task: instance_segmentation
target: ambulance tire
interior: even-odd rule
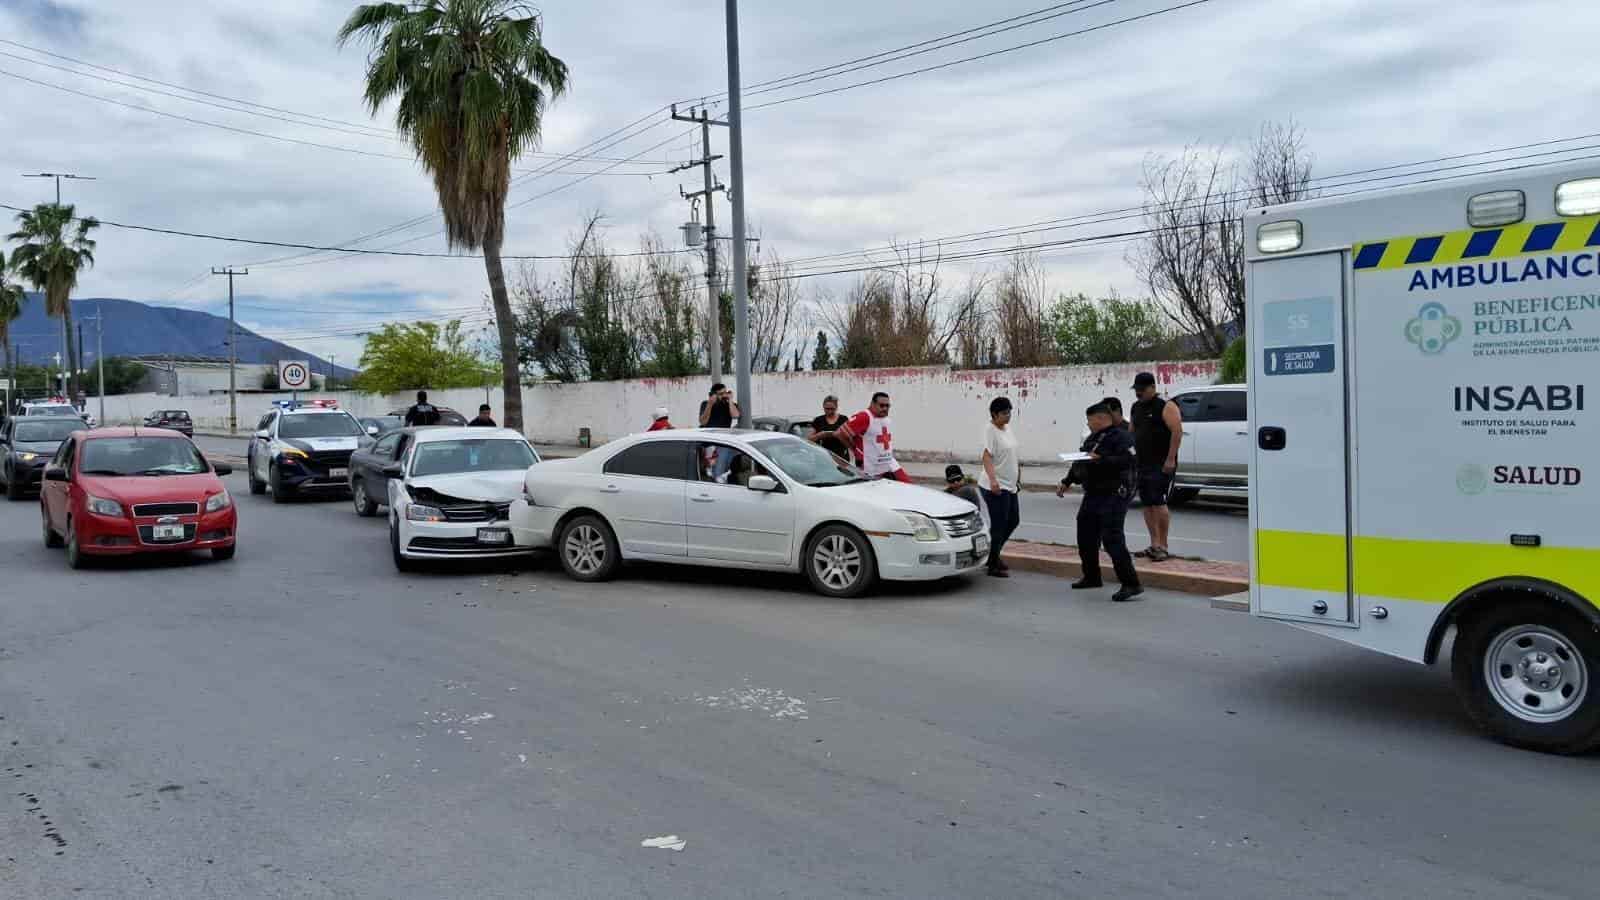
[[[1600,631],[1584,617],[1559,603],[1526,599],[1493,604],[1460,623],[1452,655],[1452,674],[1455,688],[1470,718],[1495,739],[1518,748],[1561,754],[1580,754],[1600,746],[1600,651]],[[1552,682],[1557,692],[1522,691],[1516,669],[1524,658],[1536,666],[1541,659],[1559,666],[1562,671]],[[1543,722],[1524,717],[1538,710],[1532,703],[1518,704],[1515,698],[1519,693],[1547,708],[1562,701],[1559,691],[1568,684],[1578,696],[1570,709]],[[1507,687],[1494,688],[1492,678]],[[1520,704],[1523,716],[1513,710]]]

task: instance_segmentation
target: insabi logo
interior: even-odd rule
[[[1417,316],[1406,322],[1405,333],[1408,342],[1416,345],[1424,355],[1437,355],[1443,352],[1448,345],[1464,332],[1459,319],[1451,315],[1440,302],[1428,302],[1420,306]]]

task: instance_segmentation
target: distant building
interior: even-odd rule
[[[227,392],[229,387],[229,361],[225,358],[190,356],[138,356],[130,358],[147,368],[146,376],[137,389],[140,392],[162,394],[172,396],[192,396]],[[235,371],[236,389],[240,392],[262,392],[264,380],[276,376],[276,363],[252,363],[238,362]],[[313,384],[319,388],[325,378],[321,373],[313,373]]]

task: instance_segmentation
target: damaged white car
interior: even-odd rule
[[[387,485],[391,546],[395,565],[401,572],[411,571],[423,560],[499,557],[528,554],[532,548],[514,545],[508,515],[511,501],[521,497],[524,475],[540,458],[523,436],[514,430],[464,427],[432,427],[403,430],[397,434],[398,458],[381,469]]]

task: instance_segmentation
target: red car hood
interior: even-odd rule
[[[203,503],[206,497],[223,489],[222,481],[213,473],[208,472],[190,475],[152,476],[79,476],[84,490],[97,497],[114,500],[127,507],[136,504],[172,502],[192,502]]]

